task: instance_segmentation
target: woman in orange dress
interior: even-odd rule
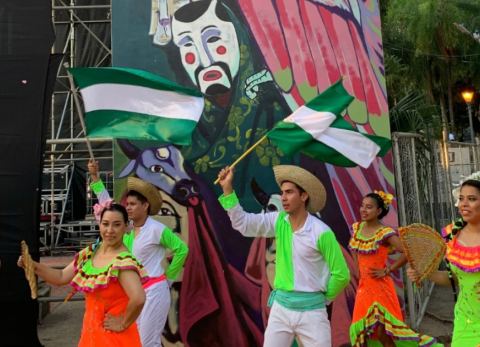
[[[108,204],[101,213],[100,226],[100,235],[102,240],[94,249],[92,245],[79,252],[68,266],[61,270],[51,268],[41,263],[34,262],[35,273],[49,283],[56,285],[64,285],[70,283],[76,291],[81,291],[85,293],[85,311],[82,331],[79,343],[79,347],[92,347],[96,346],[109,347],[141,347],[140,339],[135,321],[142,309],[145,299],[145,293],[142,287],[142,281],[147,279],[143,268],[123,244],[123,235],[128,229],[128,216],[124,207],[117,204]],[[18,266],[24,267],[23,258],[19,257]]]
[[[430,346],[436,343],[432,337],[419,335],[405,324],[393,280],[388,274],[400,268],[407,262],[399,239],[395,231],[391,228],[383,225],[380,221],[388,212],[388,207],[393,199],[393,195],[377,191],[364,196],[360,209],[361,221],[353,224],[353,234],[349,244],[350,250],[356,254],[360,277],[355,302],[352,323],[350,327],[351,346]],[[396,250],[402,254],[391,266],[387,265],[388,256],[392,248]]]

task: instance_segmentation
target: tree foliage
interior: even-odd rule
[[[464,118],[457,114],[461,108],[455,106],[463,101],[458,97],[461,88],[478,85],[480,81],[480,43],[475,38],[474,33],[480,30],[480,0],[389,0],[381,1],[382,21],[386,74],[386,81],[390,105],[396,118],[392,120],[392,130],[405,130],[405,124],[412,126],[411,131],[419,131],[418,126],[429,126],[429,122],[439,123],[453,131],[456,125],[463,126]],[[408,105],[409,112],[400,112],[399,109],[405,109],[404,104]],[[459,24],[465,28],[466,32],[459,29]],[[414,121],[414,117],[424,117],[420,120]],[[400,117],[405,117],[404,121],[399,121]]]

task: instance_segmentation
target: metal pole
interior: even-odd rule
[[[82,143],[86,143],[87,141],[91,143],[105,143],[112,142],[112,138],[87,138],[83,137],[81,138],[65,138],[61,139],[57,138],[55,139],[47,140],[47,144],[66,144],[77,143],[75,144]]]
[[[72,15],[74,18],[74,19],[70,19],[73,21],[75,19],[77,20],[79,24],[81,24],[94,38],[105,50],[111,54],[112,53],[110,48],[90,29],[73,11],[74,10],[70,10]],[[60,2],[63,6],[68,6],[61,0],[59,0]]]
[[[63,6],[52,6],[52,9],[55,10],[62,10],[81,9],[110,9],[111,7],[111,5],[71,5],[69,6],[65,5]]]
[[[473,144],[475,144],[475,138],[473,124],[472,113],[471,106],[471,102],[467,103],[468,114],[469,118],[469,124],[470,128],[471,142]]]
[[[68,67],[74,67],[76,64],[75,58],[76,56],[76,43],[75,39],[76,33],[76,27],[74,21],[74,9],[69,10],[70,18],[70,38],[69,42],[70,52],[69,66],[64,65],[66,72],[69,77],[70,87],[71,87],[70,100],[70,137],[74,138],[74,126],[75,128],[74,119],[74,102],[77,102],[75,91],[75,87],[73,81],[68,71]],[[74,0],[70,0],[70,5],[72,6],[76,5]],[[80,109],[77,103],[77,110],[80,115]],[[72,142],[71,146],[72,150],[74,148],[74,144]],[[71,154],[69,159],[73,159],[73,154]]]
[[[65,68],[66,68],[70,83],[70,86],[75,103],[79,117],[80,122],[84,133],[85,135],[87,134],[86,127],[83,117],[82,111],[76,90],[72,75],[68,71],[68,64],[64,64]],[[86,143],[91,159],[94,159],[94,157],[92,149],[91,144],[88,138],[85,139],[87,139]]]
[[[398,211],[399,225],[407,225],[405,205],[405,199],[400,161],[400,148],[399,144],[400,138],[399,134],[393,132],[392,136],[394,163],[395,161],[396,165],[394,165],[395,173],[395,180],[397,195],[398,207]],[[411,325],[414,325],[417,319],[417,314],[415,304],[415,296],[413,288],[413,284],[407,279],[406,286],[408,302],[408,306],[409,318]]]
[[[417,162],[415,144],[415,138],[411,137],[413,138],[410,138],[410,144],[412,151],[413,163],[412,163],[414,183],[415,201],[417,205],[418,217],[418,221],[421,222],[425,223],[425,222],[422,217],[422,208],[420,205],[420,197],[419,184],[417,172]]]
[[[55,157],[52,153],[50,156],[50,191],[50,219],[49,230],[50,242],[47,241],[47,237],[45,234],[45,244],[47,249],[51,255],[52,246],[53,248],[52,236],[54,233],[56,215],[55,214],[55,203],[54,199],[55,179],[54,173],[55,163]],[[51,102],[51,139],[54,139],[55,131],[55,94],[53,92]],[[55,151],[56,147],[56,144],[51,144],[51,151]],[[55,19],[55,12],[56,11],[52,10],[52,21],[56,20]],[[54,53],[55,46],[53,46],[50,52]],[[54,0],[52,0],[52,7],[54,4]],[[43,167],[42,169],[42,175],[43,173]],[[57,70],[57,75],[59,73]]]

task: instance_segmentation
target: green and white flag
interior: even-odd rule
[[[286,155],[290,156],[298,152],[303,153],[318,160],[339,166],[350,167],[359,165],[366,168],[370,165],[377,155],[381,156],[385,155],[391,145],[391,141],[387,138],[361,133],[342,117],[341,114],[355,98],[348,94],[340,80],[306,104],[300,107],[289,116],[275,125],[275,127],[267,133],[267,137],[283,151]]]
[[[106,137],[151,140],[156,140],[179,145],[191,145],[191,135],[196,126],[203,111],[204,101],[202,94],[196,90],[186,88],[152,73],[136,69],[116,68],[73,68],[69,70],[73,76],[75,83],[79,88],[84,102],[87,137]]]

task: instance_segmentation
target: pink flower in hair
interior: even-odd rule
[[[114,200],[110,198],[101,203],[96,203],[93,207],[94,214],[95,218],[97,221],[98,222],[100,221],[102,213],[105,209],[109,209],[112,205],[114,202]]]

